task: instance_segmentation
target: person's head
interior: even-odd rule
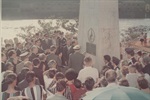
[[[5,83],[9,85],[11,85],[15,87],[17,82],[17,75],[14,73],[9,73],[5,78]]]
[[[57,70],[54,68],[50,68],[48,72],[49,79],[50,78],[54,78],[55,74],[56,76]]]
[[[64,36],[64,32],[60,32],[59,34],[60,38],[63,38]]]
[[[128,66],[128,61],[126,60],[121,60],[120,63],[120,67],[127,66]]]
[[[9,43],[9,40],[8,39],[4,39],[4,43],[7,44]]]
[[[41,45],[41,41],[42,40],[38,39],[35,41],[35,45],[40,47]]]
[[[21,75],[25,78],[26,75],[29,70],[29,68],[25,67],[23,67],[21,71]]]
[[[35,83],[35,81],[36,77],[34,72],[32,71],[28,71],[25,78],[28,83],[32,83],[31,82]]]
[[[32,62],[34,66],[39,66],[40,62],[40,59],[38,58],[34,58]]]
[[[74,83],[75,87],[78,89],[80,89],[82,86],[82,84],[80,80],[76,79],[75,78]]]
[[[18,49],[22,49],[22,45],[19,41],[16,45],[16,46]]]
[[[141,34],[143,35],[145,33],[142,32]]]
[[[122,68],[121,66],[121,73],[125,78],[126,76],[129,72],[129,71],[127,66],[123,66]]]
[[[35,54],[39,53],[38,52],[38,47],[36,46],[32,46],[31,48],[31,52]]]
[[[50,48],[51,53],[55,53],[57,48],[55,47],[57,46],[52,45]]]
[[[48,67],[51,68],[56,68],[57,64],[55,60],[50,60],[48,63]]]
[[[108,83],[105,78],[104,76],[100,78],[100,83],[101,87],[105,87],[109,84]]]
[[[134,50],[133,48],[126,48],[125,51],[127,55],[127,56],[130,60],[131,57],[134,57],[134,53],[135,55]]]
[[[92,77],[88,77],[85,81],[84,86],[85,84],[85,88],[89,91],[92,91],[94,87],[95,82],[93,78]]]
[[[119,80],[119,83],[118,83],[120,86],[124,86],[129,87],[129,85],[128,80],[124,79]]]
[[[29,52],[25,52],[21,54],[20,53],[20,57],[22,61],[28,61],[29,59]]]
[[[65,79],[65,75],[61,72],[57,72],[55,75],[56,82],[57,81],[63,79]]]
[[[46,55],[44,53],[40,53],[42,54],[39,54],[39,58],[41,61],[45,61],[46,59]]]
[[[145,89],[149,88],[148,83],[148,81],[143,77],[139,77],[137,80],[139,88],[140,89]]]
[[[6,50],[10,49],[12,47],[11,44],[6,44],[5,47]]]
[[[65,72],[65,76],[68,81],[72,81],[76,79],[77,78],[77,74],[74,69],[71,68],[69,69]]]
[[[111,57],[108,55],[104,55],[104,60],[105,64],[110,62],[111,61]]]
[[[49,37],[50,36],[46,33],[47,34],[44,34],[45,39],[48,39]]]
[[[103,76],[105,76],[106,71],[110,69],[111,68],[107,66],[103,66],[102,73]]]
[[[7,71],[8,70],[13,71],[14,70],[14,66],[11,62],[7,62],[5,65]]]
[[[150,57],[149,56],[145,56],[143,59],[143,64],[146,65],[150,64]]]
[[[135,65],[131,65],[128,67],[129,73],[136,73],[136,66]]]
[[[10,50],[8,53],[8,57],[11,58],[15,58],[17,55],[15,50]]]
[[[116,66],[118,66],[120,62],[120,60],[116,57],[112,57],[112,64]]]
[[[5,47],[1,47],[1,52],[3,53],[7,52],[6,51]]]
[[[92,66],[92,58],[90,57],[85,57],[84,60],[84,65],[90,67],[88,66]]]
[[[142,51],[138,51],[137,54],[140,58],[142,55]]]
[[[26,49],[30,49],[31,47],[31,43],[27,42],[24,44],[24,48]]]
[[[108,84],[111,83],[115,83],[117,78],[117,74],[114,70],[110,69],[107,71],[106,70],[105,77],[106,81],[107,79]]]
[[[79,52],[81,48],[81,46],[79,45],[75,45],[73,48],[73,49],[75,52]]]
[[[4,62],[8,59],[7,58],[5,54],[6,53],[1,53],[1,61]]]
[[[76,41],[77,40],[73,40],[71,43],[72,46],[74,46],[78,44]]]
[[[26,43],[32,42],[31,41],[31,39],[27,38],[25,38]]]
[[[33,70],[33,66],[32,62],[28,61],[27,60],[24,64],[24,67],[27,67],[31,72]]]
[[[8,74],[12,73],[14,72],[10,70],[6,70],[3,76],[4,80]]]
[[[136,62],[134,65],[135,65],[137,73],[144,73],[142,72],[143,70],[142,64]]]
[[[15,44],[19,42],[19,41],[17,37],[15,37],[14,40]]]
[[[39,38],[40,34],[39,33],[35,33],[35,38]]]
[[[62,95],[64,93],[66,88],[66,84],[65,80],[59,80],[56,84],[56,88],[57,92],[61,93]]]

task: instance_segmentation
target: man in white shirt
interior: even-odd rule
[[[84,68],[79,71],[79,74],[77,79],[79,79],[83,84],[88,77],[92,77],[96,83],[99,77],[99,73],[97,69],[92,67],[93,62],[92,64],[92,58],[91,57],[87,57],[85,58],[84,59]]]
[[[137,80],[139,76],[138,75],[136,72],[136,66],[134,65],[130,65],[128,68],[129,72],[130,73],[126,75],[126,79],[128,80],[130,88],[131,87],[138,87],[138,85]]]

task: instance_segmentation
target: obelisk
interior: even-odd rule
[[[104,64],[104,61],[103,56],[107,54],[107,55],[114,56],[120,58],[120,53],[119,28],[119,23],[118,4],[118,0],[81,0],[80,3],[79,23],[79,30],[78,39],[79,43],[81,46],[81,51],[84,52],[85,52],[93,58],[95,65],[94,65],[97,69],[101,70]]]

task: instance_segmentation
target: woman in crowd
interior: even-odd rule
[[[2,93],[2,100],[6,100],[10,97],[16,96],[20,96],[21,94],[21,92],[16,90],[15,91],[15,87],[17,82],[17,75],[13,73],[11,73],[7,75],[4,82],[6,83],[4,84],[8,84],[7,90],[6,91]]]
[[[46,100],[46,93],[44,89],[43,90],[43,86],[39,85],[37,85],[35,84],[36,78],[35,73],[33,71],[29,71],[28,73],[27,71],[26,79],[29,85],[29,86],[22,91],[22,95],[27,97],[31,99],[32,100]]]

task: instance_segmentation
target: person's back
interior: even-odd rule
[[[90,67],[85,67],[85,68],[80,70],[78,77],[79,80],[83,83],[84,83],[87,77],[92,77],[96,83],[98,76],[98,70],[96,68]]]
[[[84,83],[87,77],[92,77],[96,83],[99,76],[98,70],[97,69],[92,67],[93,64],[92,59],[91,57],[87,57],[85,58],[84,59],[84,68],[80,70],[78,77],[79,80],[83,83]]]
[[[78,52],[74,52],[76,53],[70,55],[69,58],[69,67],[70,67],[76,70],[76,72],[78,72],[82,69],[84,57],[86,57],[84,55]]]
[[[24,66],[24,62],[23,61],[21,62],[20,63],[16,65],[16,71],[17,75],[20,73]]]
[[[52,53],[50,53],[47,57],[47,62],[51,61],[49,60],[53,60],[57,61],[58,64],[58,56]]]
[[[128,69],[129,69],[129,74],[126,75],[126,79],[128,80],[130,88],[131,87],[137,87],[138,85],[137,84],[137,80],[139,76],[138,75],[136,72],[136,70],[135,65],[130,65]]]

